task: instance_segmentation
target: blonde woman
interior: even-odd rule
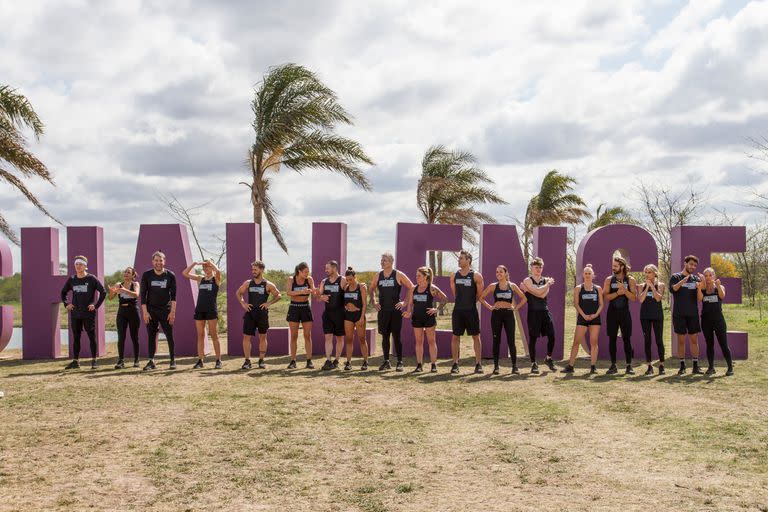
[[[727,364],[726,377],[734,374],[731,352],[727,342],[727,327],[722,311],[722,302],[725,297],[725,289],[717,277],[713,268],[709,267],[703,271],[704,279],[699,283],[697,295],[698,300],[702,302],[701,321],[702,331],[706,341],[706,347],[708,362],[708,368],[705,375],[712,375],[716,372],[714,366],[714,338],[716,337]]]
[[[638,299],[641,304],[640,317],[641,325],[644,337],[646,360],[648,366],[645,375],[649,376],[653,375],[651,344],[651,336],[654,335],[659,359],[659,375],[665,374],[664,362],[665,358],[663,339],[663,311],[661,302],[663,299],[666,288],[664,283],[658,281],[658,269],[654,264],[649,264],[644,267],[644,281],[637,289]]]
[[[436,317],[437,311],[436,302],[446,303],[447,298],[445,293],[432,283],[433,273],[431,268],[424,266],[417,269],[415,286],[407,309],[403,314],[405,318],[411,317],[415,340],[415,348],[417,365],[414,372],[420,374],[423,370],[423,344],[425,335],[427,339],[431,363],[431,373],[437,373],[436,359],[437,361],[436,328]]]
[[[573,291],[573,305],[578,315],[569,362],[563,373],[573,373],[575,361],[578,353],[579,347],[584,344],[587,333],[589,333],[591,367],[590,374],[597,374],[596,365],[599,350],[598,340],[601,323],[600,315],[604,305],[604,299],[601,287],[594,283],[595,274],[591,264],[587,264],[583,270],[583,283],[575,287]]]
[[[491,284],[481,293],[481,304],[491,311],[491,323],[493,342],[493,350],[494,364],[493,375],[499,375],[499,359],[502,327],[505,331],[507,344],[511,361],[513,374],[518,374],[516,346],[514,338],[515,332],[515,319],[514,312],[527,302],[526,296],[517,285],[509,281],[509,273],[507,267],[499,264],[496,269],[497,282]],[[492,306],[485,298],[492,293],[495,301]],[[515,303],[513,295],[518,295],[519,301]]]
[[[205,351],[205,330],[207,325],[213,344],[216,358],[215,369],[222,369],[220,345],[218,334],[218,317],[217,298],[221,280],[221,272],[211,259],[200,262],[192,262],[181,274],[186,278],[198,282],[198,295],[194,315],[197,334],[197,344],[198,360],[193,368],[200,369],[204,367]],[[197,266],[202,266],[203,275],[193,274],[193,269]]]

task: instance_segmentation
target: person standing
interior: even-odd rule
[[[536,257],[530,262],[530,275],[521,283],[520,287],[525,294],[528,304],[527,316],[529,353],[532,364],[530,374],[540,374],[536,360],[536,340],[542,336],[547,336],[547,355],[544,362],[552,372],[558,371],[552,359],[555,343],[555,330],[547,302],[547,297],[551,287],[555,282],[554,277],[542,277],[544,262],[542,258]]]
[[[212,260],[207,260],[201,263],[193,262],[181,274],[188,279],[198,282],[198,295],[194,315],[197,337],[197,344],[198,360],[192,369],[200,369],[204,368],[205,350],[205,330],[208,326],[208,333],[211,337],[216,357],[215,369],[222,369],[220,344],[218,334],[218,306],[217,301],[221,280],[221,273]],[[202,276],[192,272],[197,265],[202,265],[203,272]]]
[[[69,326],[73,334],[73,360],[64,369],[79,369],[79,358],[81,346],[81,336],[84,329],[88,337],[92,356],[91,369],[97,369],[97,353],[98,349],[95,330],[95,321],[96,311],[102,304],[106,297],[106,291],[101,282],[93,275],[87,272],[87,265],[88,261],[85,256],[77,255],[74,260],[75,274],[68,278],[61,291],[61,300],[70,315]],[[98,300],[94,301],[96,292],[100,293]],[[67,300],[71,291],[72,299]]]
[[[601,322],[600,316],[604,303],[602,288],[594,283],[595,274],[591,264],[587,264],[583,270],[583,282],[573,289],[573,305],[577,312],[577,320],[569,362],[563,373],[573,373],[575,361],[578,354],[579,347],[584,344],[587,332],[589,335],[591,367],[590,374],[597,374],[596,366],[599,350],[599,334]]]
[[[705,375],[712,375],[716,373],[714,366],[714,341],[715,335],[727,364],[726,376],[734,375],[732,356],[727,341],[727,326],[722,311],[722,302],[725,297],[725,288],[717,277],[714,269],[708,266],[703,273],[704,279],[699,283],[697,297],[702,302],[701,319],[701,328],[705,338],[708,363],[708,368]]]
[[[137,274],[133,267],[127,267],[123,274],[123,281],[109,288],[108,297],[111,301],[116,295],[118,299],[118,309],[116,315],[116,324],[118,339],[118,361],[114,369],[125,369],[124,353],[126,334],[130,333],[133,348],[134,358],[133,368],[139,368],[139,343],[138,332],[140,321],[138,306],[138,298],[140,294],[140,285],[136,280]]]
[[[269,328],[268,311],[270,306],[278,302],[281,298],[281,294],[274,284],[263,277],[265,265],[262,261],[258,260],[251,263],[252,279],[243,282],[236,292],[236,298],[245,311],[243,318],[243,351],[245,359],[241,369],[250,370],[252,366],[250,358],[252,337],[258,332],[259,340],[259,350],[258,369],[266,369],[264,360],[267,350],[267,332]],[[247,292],[247,302],[245,299]]]
[[[323,329],[325,340],[325,349],[326,361],[321,369],[326,371],[338,368],[339,362],[345,342],[344,317],[344,299],[343,290],[346,286],[346,281],[338,272],[338,261],[332,260],[325,264],[326,278],[321,281],[318,297],[320,301],[326,303],[322,317]],[[334,346],[334,336],[336,340],[336,355],[332,361]]]
[[[290,301],[286,318],[289,326],[290,340],[290,353],[291,359],[287,369],[296,369],[297,342],[300,325],[303,332],[307,369],[315,369],[312,360],[312,350],[311,333],[313,322],[313,318],[309,300],[310,296],[316,292],[313,279],[310,275],[309,265],[305,262],[301,262],[295,266],[294,276],[288,278],[286,284],[286,294],[290,297]]]
[[[390,358],[390,335],[394,343],[397,360],[396,371],[403,371],[401,334],[403,313],[403,307],[410,303],[413,290],[413,284],[407,276],[393,267],[394,261],[393,255],[387,252],[381,255],[380,265],[382,269],[373,279],[370,287],[372,304],[377,311],[378,329],[382,337],[382,349],[384,360],[379,368],[380,372],[391,369]],[[403,286],[407,291],[407,298],[403,301],[400,297]],[[378,293],[378,302],[376,297]]]
[[[609,341],[609,349],[611,360],[611,366],[606,373],[610,375],[617,373],[616,361],[617,355],[617,337],[620,329],[623,342],[626,364],[626,374],[635,374],[632,366],[633,348],[631,343],[632,325],[631,313],[628,302],[636,300],[636,280],[627,274],[631,269],[626,260],[620,256],[614,256],[612,263],[612,269],[613,275],[605,279],[603,290],[605,300],[608,302],[606,320],[606,328]]]
[[[481,362],[482,352],[481,348],[479,315],[477,305],[484,287],[482,275],[471,268],[472,256],[468,251],[461,250],[458,257],[459,270],[450,278],[450,286],[455,298],[452,316],[452,336],[451,347],[453,363],[450,373],[459,374],[460,338],[465,332],[473,338],[474,351],[476,363],[474,373],[479,374],[483,373]]]
[[[496,269],[497,282],[490,284],[481,295],[481,302],[491,313],[491,324],[493,340],[494,375],[499,375],[499,361],[502,327],[505,331],[507,344],[511,361],[513,374],[518,374],[516,346],[514,338],[515,332],[515,312],[528,301],[518,286],[509,281],[509,273],[507,267],[500,264]],[[492,293],[494,298],[494,304],[490,305],[485,298]],[[514,303],[513,294],[519,297],[519,302]]]
[[[643,331],[646,360],[648,366],[645,375],[650,376],[654,374],[652,363],[652,348],[651,337],[654,336],[659,358],[659,375],[665,374],[664,362],[665,358],[665,353],[663,339],[663,326],[664,322],[662,304],[665,291],[665,284],[658,281],[658,269],[654,264],[649,264],[644,267],[644,283],[637,288],[638,299],[641,303],[640,317],[641,325]]]
[[[173,329],[176,313],[176,299],[177,285],[175,273],[165,268],[166,257],[162,251],[156,251],[152,256],[153,267],[143,273],[140,287],[143,318],[147,328],[149,360],[143,369],[145,371],[156,369],[155,358],[159,328],[162,328],[167,340],[170,358],[169,369],[176,369],[174,346]]]
[[[363,359],[362,371],[368,370],[368,359],[369,353],[365,330],[366,322],[365,316],[367,303],[367,286],[363,283],[359,283],[356,278],[356,271],[349,266],[345,272],[345,286],[343,295],[344,309],[345,348],[346,362],[343,370],[348,371],[352,369],[351,361],[353,350],[354,333],[357,333]]]
[[[698,283],[703,280],[703,275],[695,274],[698,264],[698,258],[693,255],[689,255],[684,258],[684,267],[682,271],[674,274],[670,277],[669,287],[674,299],[673,304],[673,326],[677,339],[677,353],[680,360],[680,367],[677,375],[682,375],[686,373],[685,357],[686,339],[688,339],[692,356],[693,374],[703,374],[698,363],[699,350],[698,343],[698,334],[701,330],[699,321],[698,298]]]
[[[435,302],[445,303],[447,299],[445,293],[432,283],[433,275],[431,267],[422,266],[417,269],[416,278],[416,285],[411,296],[411,301],[404,315],[405,318],[411,317],[411,321],[414,333],[415,343],[416,366],[414,373],[423,373],[423,357],[424,347],[423,343],[426,335],[431,364],[431,373],[437,373],[436,317],[437,311]]]

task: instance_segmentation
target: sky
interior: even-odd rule
[[[745,206],[753,190],[768,192],[768,174],[748,155],[748,138],[768,135],[768,2],[703,0],[415,2],[184,1],[0,1],[0,80],[27,96],[46,125],[45,135],[29,147],[55,175],[55,187],[38,180],[27,183],[47,207],[67,225],[103,225],[107,272],[133,263],[139,224],[171,221],[157,193],[175,194],[186,206],[206,205],[195,219],[204,245],[214,250],[227,222],[252,221],[248,190],[240,183],[249,177],[244,161],[253,137],[251,104],[255,88],[269,67],[292,61],[315,71],[354,118],[354,125],[341,127],[338,132],[358,140],[376,163],[366,169],[374,191],[364,192],[325,170],[297,174],[285,168],[273,182],[273,200],[279,212],[290,254],[284,255],[265,226],[263,258],[269,267],[287,269],[310,257],[311,221],[348,222],[348,263],[359,269],[376,269],[381,251],[393,250],[396,222],[420,222],[414,195],[423,153],[433,143],[473,152],[509,204],[484,209],[505,224],[520,218],[547,171],[555,168],[578,179],[576,190],[594,212],[599,203],[637,208],[633,191],[638,179],[680,191],[693,187],[706,192],[709,212],[724,208],[744,224],[756,221],[762,214]],[[13,227],[54,225],[7,184],[0,184],[0,208]],[[14,249],[15,269],[19,268],[19,249]]]

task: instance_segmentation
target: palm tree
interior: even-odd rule
[[[252,105],[255,140],[248,153],[247,164],[251,172],[251,183],[241,183],[250,188],[254,222],[262,226],[263,215],[279,245],[287,254],[287,246],[280,229],[277,212],[269,194],[272,177],[284,166],[300,173],[310,169],[324,169],[343,175],[364,190],[371,190],[370,182],[359,167],[361,163],[372,165],[372,161],[358,142],[335,134],[333,129],[337,123],[352,125],[351,116],[338,104],[336,94],[322,82],[314,73],[299,65],[289,63],[271,68],[257,87]]]
[[[605,203],[601,203],[598,207],[595,214],[594,219],[587,227],[588,232],[603,226],[619,223],[634,224],[636,222],[632,216],[627,210],[620,206],[607,207]]]
[[[577,224],[582,223],[587,218],[592,217],[586,209],[586,205],[580,196],[572,192],[576,179],[553,169],[547,173],[542,182],[539,192],[531,198],[526,210],[523,233],[524,237],[524,256],[527,263],[529,261],[533,232],[535,227],[546,225]]]
[[[417,186],[417,204],[427,224],[455,224],[463,226],[463,239],[471,245],[477,245],[477,234],[482,224],[496,222],[493,217],[476,209],[476,205],[488,203],[495,204],[508,204],[493,189],[485,186],[494,184],[493,180],[481,169],[477,166],[476,158],[469,152],[456,150],[450,151],[442,145],[434,145],[427,149],[422,161],[422,174]],[[436,263],[434,250],[429,252],[430,267],[436,270],[438,276],[442,271],[442,252],[438,253]]]
[[[53,180],[46,166],[27,149],[27,140],[20,131],[25,128],[31,129],[37,141],[44,131],[44,125],[25,96],[6,85],[0,85],[0,177],[18,190],[43,213],[52,219],[61,224],[28,189],[23,180],[35,177],[39,177],[52,184]],[[18,245],[19,239],[4,217],[0,213],[0,230],[9,240]],[[14,172],[18,172],[22,176],[17,176]]]

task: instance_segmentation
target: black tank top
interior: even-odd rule
[[[292,279],[291,291],[301,291],[309,289],[309,283],[308,279],[301,285],[297,284],[295,275]],[[306,294],[307,300],[303,300],[299,301],[295,300],[295,297],[291,297],[290,305],[295,305],[306,306],[309,302],[308,296]]]
[[[663,311],[661,302],[656,300],[654,297],[654,290],[658,293],[658,285],[654,285],[654,289],[646,289],[645,298],[641,305],[640,318],[648,320],[659,320],[663,319]]]
[[[216,282],[215,277],[209,279],[203,278],[199,283],[196,311],[201,312],[217,312],[217,297],[219,286]]]
[[[579,294],[579,306],[585,315],[591,315],[596,313],[599,308],[599,301],[598,292],[596,287],[593,283],[591,291],[586,290],[583,283],[581,284]]]
[[[379,272],[377,287],[381,309],[385,311],[391,311],[395,310],[395,306],[400,300],[401,286],[397,280],[397,272],[394,268],[389,277],[385,277],[383,271]]]
[[[348,304],[352,304],[360,310],[362,310],[362,305],[361,288],[359,283],[354,291],[348,288],[344,291],[343,302],[345,307]]]
[[[118,293],[118,300],[121,307],[125,306],[126,307],[132,306],[135,307],[137,306],[137,298],[127,295],[122,292]],[[130,291],[134,291],[136,282],[131,282],[130,287]]]
[[[267,288],[268,284],[268,280],[263,280],[259,283],[256,283],[254,279],[251,278],[248,289],[248,303],[253,306],[251,312],[259,311],[261,305],[267,302],[269,295]]]
[[[704,317],[715,318],[722,317],[722,301],[721,301],[716,288],[712,291],[714,292],[703,291],[702,305],[701,316]]]
[[[609,302],[609,309],[624,309],[628,307],[628,299],[626,295],[622,295],[615,298]],[[615,275],[612,275],[610,282],[610,293],[616,293],[618,289],[618,281]],[[629,280],[627,276],[625,276],[622,281],[627,289],[629,288]]]
[[[420,318],[427,318],[427,310],[434,307],[434,303],[430,285],[425,290],[421,291],[416,287],[413,294],[413,317]]]
[[[454,279],[456,294],[455,292],[454,310],[470,310],[476,307],[477,295],[477,287],[474,278],[474,271],[470,270],[466,276],[462,276],[459,270],[456,273]]]
[[[513,301],[513,293],[511,283],[507,283],[508,289],[506,290],[501,290],[497,281],[493,292],[495,302],[506,302],[511,304]]]
[[[327,277],[323,286],[323,294],[329,297],[328,301],[325,305],[325,310],[337,310],[342,309],[344,299],[341,287],[342,276],[338,276],[336,280],[331,282]]]
[[[526,290],[525,294],[527,299],[528,305],[528,311],[548,311],[547,297],[541,298],[537,297]],[[543,277],[538,283],[533,276],[529,276],[533,285],[536,286],[542,286],[546,283],[546,279]]]

